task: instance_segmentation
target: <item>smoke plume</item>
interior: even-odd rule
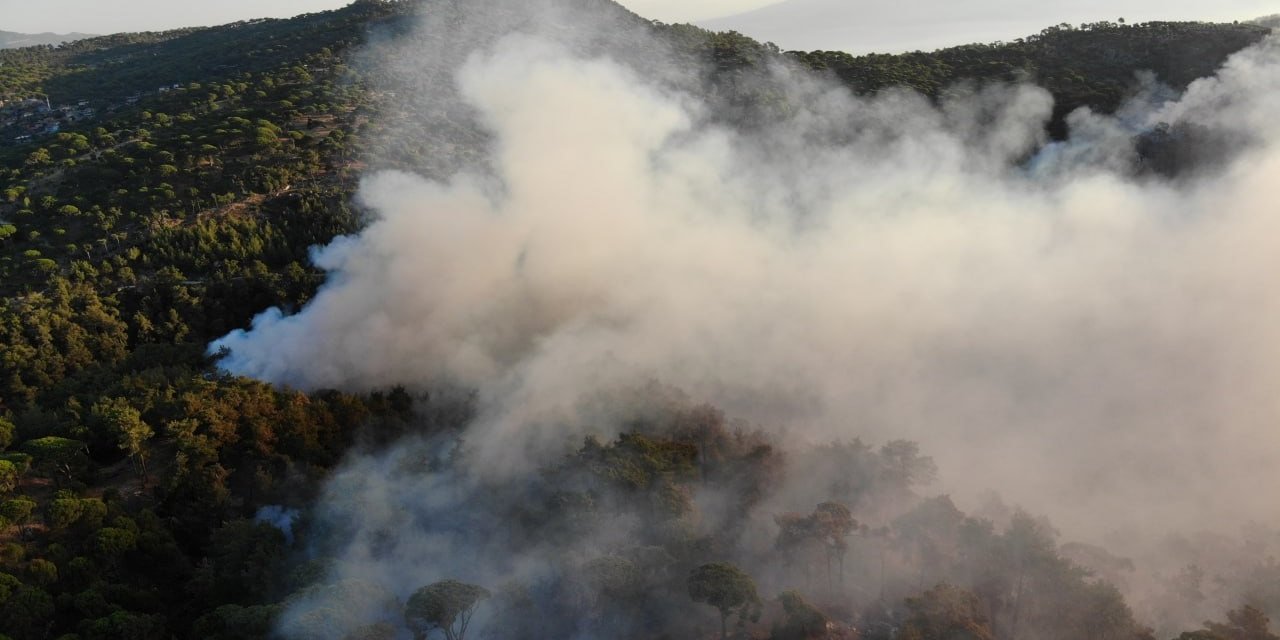
[[[656,380],[758,425],[794,447],[854,438],[916,440],[938,463],[941,486],[971,505],[987,489],[1048,514],[1062,531],[1084,539],[1134,542],[1174,530],[1231,529],[1247,521],[1277,522],[1280,506],[1269,492],[1280,466],[1280,290],[1273,283],[1280,261],[1280,42],[1273,37],[1232,57],[1219,72],[1175,96],[1151,82],[1115,115],[1076,111],[1065,142],[1044,139],[1053,97],[1033,85],[959,86],[936,103],[904,90],[858,98],[830,81],[776,62],[752,81],[787,90],[773,116],[737,126],[692,87],[693,71],[642,68],[526,25],[518,34],[494,38],[448,75],[396,61],[382,68],[410,104],[452,94],[484,133],[484,160],[446,177],[387,170],[366,176],[357,197],[372,215],[367,229],[314,250],[313,260],[330,278],[311,303],[292,316],[274,308],[216,343],[228,371],[305,389],[476,389],[478,410],[464,437],[479,474],[492,480],[534,469],[592,432],[622,431],[598,398]],[[1223,149],[1169,178],[1143,169],[1142,136],[1176,136],[1199,130]],[[406,490],[393,474],[364,459],[337,481],[390,492]],[[422,60],[440,44],[428,21],[421,31],[394,43],[401,60]],[[447,564],[453,549],[419,541],[415,556]]]

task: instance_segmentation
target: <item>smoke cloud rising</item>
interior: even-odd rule
[[[938,105],[905,90],[858,98],[826,80],[778,64],[763,75],[788,91],[778,117],[739,128],[722,122],[705,100],[652,73],[525,31],[469,55],[451,86],[491,139],[487,164],[440,180],[392,170],[368,175],[358,197],[373,216],[365,231],[314,250],[314,262],[331,275],[314,300],[294,315],[271,309],[212,346],[229,350],[221,365],[234,373],[306,389],[477,389],[477,414],[465,437],[476,468],[493,477],[531,469],[592,431],[621,431],[593,399],[655,380],[765,428],[786,444],[850,439],[914,439],[939,463],[940,485],[964,502],[989,489],[1048,514],[1063,532],[1091,540],[1278,521],[1280,506],[1270,494],[1280,462],[1280,291],[1273,282],[1280,265],[1280,42],[1273,37],[1231,58],[1218,74],[1173,97],[1153,83],[1115,115],[1075,112],[1066,142],[1044,139],[1053,98],[1034,85],[956,87]],[[1161,124],[1206,131],[1228,151],[1168,179],[1143,171],[1134,140]],[[429,48],[430,38],[419,34],[396,46]]]

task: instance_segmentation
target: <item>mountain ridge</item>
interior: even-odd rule
[[[0,49],[48,45],[54,46],[69,42],[97,37],[95,34],[77,33],[60,34],[48,32],[33,34],[5,31],[0,30]]]

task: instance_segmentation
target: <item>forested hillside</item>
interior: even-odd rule
[[[474,407],[464,394],[412,395],[397,387],[366,394],[294,391],[224,374],[205,347],[269,307],[296,309],[311,300],[325,275],[309,262],[310,248],[361,228],[363,214],[351,196],[369,166],[424,166],[438,174],[482,156],[485,140],[458,114],[436,113],[425,148],[398,148],[386,124],[413,113],[371,80],[365,46],[393,39],[438,2],[360,0],[341,10],[211,28],[98,37],[67,44],[0,51],[0,448],[0,639],[266,638],[276,624],[292,625],[295,637],[407,638],[390,620],[410,619],[418,636],[450,625],[482,596],[511,637],[548,638],[626,628],[637,638],[687,637],[719,636],[722,623],[773,638],[1015,638],[1018,626],[1059,629],[1052,638],[1146,638],[1152,635],[1106,577],[1124,562],[1102,550],[1060,547],[1048,522],[1003,504],[983,514],[964,514],[932,485],[933,463],[914,443],[844,441],[796,453],[750,426],[670,390],[655,390],[663,410],[636,416],[630,432],[610,442],[590,439],[536,476],[489,488],[471,526],[506,548],[569,548],[618,518],[640,521],[638,542],[626,551],[578,562],[576,572],[534,594],[519,585],[484,585],[483,593],[448,584],[400,603],[380,586],[351,581],[325,586],[326,551],[311,533],[337,525],[305,510],[351,451],[374,452],[407,434],[441,437],[464,425]],[[770,88],[737,83],[745,73],[777,62],[799,72],[833,75],[857,94],[903,85],[936,99],[961,80],[1041,82],[1058,99],[1051,134],[1062,136],[1067,112],[1082,106],[1110,112],[1135,89],[1135,71],[1150,70],[1176,90],[1211,72],[1228,56],[1267,34],[1261,26],[1184,23],[1062,25],[1016,42],[889,56],[852,56],[837,52],[782,52],[738,34],[652,23],[620,10],[618,14],[664,39],[704,71],[730,122],[743,125],[786,103],[759,99]],[[846,470],[847,483],[795,496],[777,517],[772,568],[806,592],[764,593],[734,567],[709,567],[700,560],[740,543],[739,522],[707,516],[691,498],[695,486],[716,486],[732,504],[759,504],[779,475],[825,465]],[[1280,567],[1273,561],[1244,574],[1191,577],[1166,601],[1195,600],[1211,581],[1241,599],[1226,621],[1182,637],[1219,640],[1270,638],[1264,616],[1280,614]],[[348,628],[337,613],[320,609],[282,623],[281,612],[325,589],[388,602],[388,621]],[[448,476],[465,473],[465,447],[394,462]],[[859,593],[856,606],[835,596],[847,572],[881,573],[879,593]],[[878,506],[890,500],[914,506],[890,520]],[[492,534],[491,522],[519,522],[519,536]],[[584,612],[585,626],[565,622],[571,611]]]
[[[1134,26],[1105,21],[1078,26],[1057,25],[1011,43],[965,45],[929,53],[853,56],[838,52],[796,53],[811,68],[829,69],[849,85],[863,91],[875,91],[891,85],[906,85],[933,97],[961,78],[1001,79],[1011,81],[1028,78],[1050,90],[1056,98],[1053,134],[1059,137],[1065,134],[1063,117],[1083,105],[1102,111],[1113,111],[1132,93],[1135,69],[1153,72],[1161,81],[1182,88],[1195,79],[1210,75],[1227,55],[1257,41],[1266,30],[1256,25],[1227,25],[1192,23],[1150,23]]]

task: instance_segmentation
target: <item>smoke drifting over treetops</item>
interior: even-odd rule
[[[230,350],[222,364],[228,371],[303,388],[460,387],[478,389],[478,413],[465,438],[478,470],[497,476],[531,469],[580,439],[583,430],[621,430],[594,399],[656,379],[776,433],[783,442],[910,438],[938,461],[942,487],[965,499],[989,488],[1051,516],[1065,532],[1088,537],[1276,520],[1280,507],[1270,494],[1280,463],[1280,289],[1273,283],[1280,261],[1280,42],[1273,37],[1233,57],[1219,73],[1171,99],[1153,87],[1113,116],[1073,113],[1070,140],[1050,143],[1042,136],[1053,99],[1035,86],[959,87],[938,105],[902,90],[862,99],[826,81],[778,65],[763,80],[787,88],[778,118],[739,127],[723,123],[697,94],[677,90],[680,69],[644,69],[596,56],[529,28],[472,54],[457,72],[455,88],[492,137],[488,165],[439,181],[391,170],[367,176],[358,197],[374,216],[365,231],[316,250],[313,258],[331,277],[312,303],[292,316],[274,308],[212,346]],[[1134,137],[1161,124],[1197,126],[1232,145],[1228,157],[1166,180],[1139,170]],[[396,43],[408,60],[437,49],[439,36],[428,29]],[[399,77],[399,90],[427,83]],[[393,79],[413,67],[387,68]]]

